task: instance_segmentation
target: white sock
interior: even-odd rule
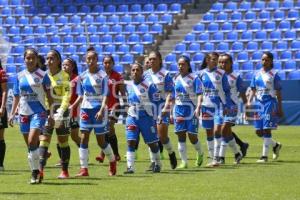
[[[165,145],[164,143],[163,146],[168,152],[168,154],[172,154],[174,151],[171,143],[169,139],[168,141]]]
[[[115,161],[115,156],[114,155],[110,144],[109,144],[105,147],[107,148],[102,149],[104,153],[107,157],[109,160],[109,162],[111,162]]]
[[[264,138],[263,149],[262,156],[266,156],[267,158],[269,150],[269,149],[271,142],[272,138]]]
[[[88,149],[79,148],[79,154],[80,164],[81,168],[88,168],[88,163],[89,153]]]
[[[211,158],[213,158],[214,152],[214,141],[213,140],[209,141],[207,139],[207,144],[209,156]]]
[[[161,166],[160,157],[160,151],[158,150],[159,151],[155,153],[151,152],[151,156],[152,156],[155,163],[155,165],[157,165]]]
[[[35,149],[37,150],[31,151],[28,153],[28,160],[31,171],[36,170],[40,169],[39,168],[39,149]]]
[[[219,155],[219,157],[225,157],[226,151],[228,144],[225,140],[222,140],[221,143]]]
[[[186,143],[184,142],[178,142],[178,149],[180,157],[182,161],[182,162],[187,163],[187,156],[186,147]]]
[[[238,153],[239,153],[239,152],[235,139],[234,138],[228,142],[229,147],[231,148],[234,154],[234,155]]]
[[[150,160],[151,163],[155,162],[155,159],[154,158],[150,147],[148,147],[149,156]]]
[[[126,154],[127,158],[127,167],[130,168],[134,169],[135,156],[135,152],[133,152],[127,151],[127,156]]]
[[[193,144],[194,147],[198,154],[198,155],[202,155],[203,153],[200,142],[199,141],[198,139],[197,143]]]
[[[221,138],[214,138],[214,158],[218,157],[219,155],[220,150]]]

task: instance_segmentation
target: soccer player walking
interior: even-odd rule
[[[32,176],[30,182],[31,184],[35,184],[40,182],[39,161],[39,137],[47,119],[49,124],[53,124],[54,121],[51,115],[47,116],[47,109],[45,99],[47,97],[49,106],[51,106],[53,101],[50,93],[50,89],[51,83],[47,73],[40,69],[37,62],[38,58],[38,54],[36,50],[30,48],[25,51],[24,56],[24,60],[26,67],[23,71],[19,72],[16,79],[13,90],[14,93],[13,104],[9,119],[10,126],[13,126],[13,122],[18,108],[18,110],[20,117],[20,129],[24,137],[26,143],[28,147],[28,159],[30,167],[32,172]]]
[[[282,146],[280,143],[272,139],[272,133],[271,131],[277,128],[279,118],[283,116],[282,104],[281,89],[281,80],[279,76],[275,70],[273,70],[273,54],[269,52],[264,52],[261,59],[262,65],[262,69],[257,72],[253,77],[250,85],[251,91],[248,101],[248,107],[250,107],[252,103],[253,98],[256,97],[255,102],[255,106],[257,110],[254,114],[254,126],[256,130],[256,134],[261,137],[263,137],[263,145],[262,156],[256,161],[259,163],[264,163],[268,161],[268,156],[269,148],[273,146],[273,159],[278,159],[280,150]]]

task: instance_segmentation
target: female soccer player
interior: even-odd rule
[[[38,54],[36,50],[30,48],[25,51],[24,56],[24,60],[26,65],[26,69],[18,73],[15,84],[13,89],[14,95],[12,110],[11,111],[9,121],[10,126],[13,126],[13,123],[17,109],[18,108],[20,124],[20,129],[24,137],[26,143],[28,147],[28,159],[29,163],[32,173],[32,177],[30,181],[31,184],[40,183],[39,160],[39,151],[38,147],[39,141],[39,136],[41,133],[47,119],[47,110],[45,100],[46,96],[51,107],[53,101],[52,97],[50,93],[50,87],[51,83],[47,73],[40,69],[38,65]],[[48,120],[49,125],[55,122],[50,114]]]
[[[271,130],[276,129],[278,124],[278,119],[283,116],[282,104],[281,89],[281,80],[279,76],[275,70],[273,70],[273,54],[269,52],[264,52],[261,59],[262,65],[262,69],[256,73],[253,77],[250,85],[251,91],[248,101],[248,107],[250,106],[252,101],[254,97],[256,97],[255,106],[258,107],[258,111],[254,113],[254,126],[256,130],[256,134],[261,137],[263,137],[263,149],[261,158],[256,162],[260,163],[264,163],[268,161],[268,154],[270,146],[273,147],[273,159],[277,159],[279,156],[279,152],[282,146],[280,143],[272,139],[272,135]]]
[[[62,61],[60,53],[56,50],[52,50],[48,52],[47,57],[48,75],[51,81],[51,94],[53,98],[53,104],[51,107],[49,106],[50,111],[53,115],[55,120],[55,125],[46,123],[43,133],[40,138],[40,163],[41,179],[45,178],[44,177],[44,168],[46,164],[47,159],[47,155],[48,149],[54,129],[55,129],[57,135],[57,139],[60,149],[61,160],[62,170],[58,178],[61,179],[65,179],[69,177],[68,167],[70,158],[70,149],[68,139],[70,133],[69,126],[69,114],[68,110],[70,98],[70,77],[66,72],[62,70]]]
[[[93,50],[88,50],[86,56],[86,61],[88,69],[79,76],[78,81],[77,93],[79,97],[82,101],[80,112],[80,121],[81,141],[79,151],[79,155],[81,168],[79,173],[77,175],[78,177],[85,176],[89,176],[88,169],[88,158],[89,154],[88,147],[89,137],[92,130],[94,130],[98,144],[104,153],[108,158],[110,163],[109,170],[109,175],[113,177],[116,173],[116,160],[111,147],[109,143],[107,143],[105,139],[105,134],[109,133],[108,126],[108,119],[106,109],[107,101],[107,97],[109,93],[108,85],[108,81],[105,72],[99,69],[97,62],[98,62],[98,54]]]
[[[212,166],[217,165],[217,158],[219,154],[219,150],[221,141],[221,137],[219,135],[215,136],[215,143],[214,140],[214,131],[215,117],[218,117],[222,115],[221,112],[227,112],[230,101],[230,88],[228,82],[227,77],[225,73],[222,69],[217,69],[218,59],[218,54],[214,52],[207,54],[206,61],[207,67],[201,70],[199,74],[199,77],[201,81],[203,93],[201,94],[200,101],[201,109],[202,121],[202,125],[205,130],[206,128],[207,137],[207,141],[209,156],[212,160],[208,162],[208,166]]]
[[[103,59],[103,65],[108,78],[109,93],[108,97],[108,101],[109,123],[109,132],[106,136],[107,141],[111,146],[113,150],[116,160],[118,161],[121,159],[119,153],[118,146],[118,142],[116,134],[114,125],[117,123],[121,110],[120,103],[119,99],[122,98],[123,99],[123,103],[126,104],[125,89],[124,80],[121,74],[120,74],[113,69],[114,63],[115,65],[114,60],[112,56],[110,55],[106,55]],[[103,162],[105,155],[102,150],[100,154],[100,155],[96,157],[96,161]]]
[[[149,65],[151,68],[144,73],[145,78],[154,83],[158,89],[158,92],[154,95],[156,95],[154,115],[157,116],[157,130],[160,141],[164,148],[168,151],[170,161],[171,169],[175,169],[177,165],[177,161],[175,153],[170,140],[168,136],[168,127],[170,120],[170,109],[171,95],[173,88],[173,82],[172,78],[170,74],[167,70],[163,68],[162,62],[162,58],[160,52],[156,51],[151,51],[148,58],[149,60]],[[151,158],[152,166],[154,163],[153,157]],[[162,152],[162,147],[161,150]]]
[[[7,93],[7,76],[5,70],[3,70],[1,62],[1,59],[0,61],[0,85],[1,83],[0,90],[0,171],[3,171],[4,169],[4,161],[6,149],[5,139],[4,138],[4,134],[5,128],[7,128],[8,127],[7,122],[7,113],[6,109]]]
[[[198,105],[199,101],[199,96],[201,93],[201,86],[200,79],[192,71],[190,63],[190,59],[186,56],[181,56],[178,61],[178,65],[179,73],[174,79],[175,86],[174,93],[175,102],[174,111],[174,116],[175,132],[178,137],[178,148],[179,154],[181,158],[181,164],[177,167],[181,169],[188,167],[187,159],[186,142],[186,134],[188,134],[189,140],[193,145],[197,153],[195,165],[197,166],[201,166],[203,159],[203,152],[200,143],[198,139],[198,121],[196,112],[200,105]]]
[[[227,76],[229,86],[230,86],[231,107],[229,108],[227,113],[220,119],[222,122],[222,130],[221,128],[222,135],[222,139],[218,163],[221,164],[225,164],[225,157],[226,149],[228,145],[232,148],[235,156],[235,161],[237,165],[240,162],[241,156],[236,148],[236,143],[235,141],[237,137],[241,143],[240,147],[242,155],[245,156],[246,152],[249,145],[241,141],[232,131],[232,126],[234,126],[237,119],[239,99],[240,96],[246,106],[247,100],[245,93],[246,88],[241,77],[238,73],[234,72],[232,66],[233,63],[231,55],[227,54],[220,54],[218,61],[219,67],[224,70]]]
[[[75,104],[76,101],[78,96],[76,92],[78,77],[78,70],[76,61],[71,58],[67,58],[63,61],[62,66],[62,68],[69,76],[71,80],[70,85],[71,89],[70,106],[69,108],[70,112],[70,119],[69,126],[71,130],[71,137],[72,139],[78,147],[78,149],[80,145],[79,128],[78,105],[79,104]],[[61,157],[61,149],[59,144],[57,144],[57,148],[60,159]],[[61,159],[60,162],[55,166],[61,166]]]
[[[154,103],[158,90],[155,85],[143,77],[143,66],[137,63],[133,63],[131,67],[131,75],[132,81],[128,86],[127,84],[128,103],[129,104],[128,113],[126,120],[126,132],[128,148],[127,151],[127,171],[123,172],[126,174],[130,174],[134,173],[135,169],[134,163],[135,161],[135,150],[136,142],[141,131],[141,133],[145,142],[149,147],[155,164],[153,166],[152,171],[156,173],[160,172],[161,168],[160,156],[158,144],[158,140],[156,128],[156,123],[154,119],[153,109]]]

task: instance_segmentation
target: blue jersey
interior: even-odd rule
[[[97,109],[101,107],[103,98],[104,96],[108,96],[108,82],[107,77],[105,72],[101,70],[95,73],[91,73],[87,70],[81,74],[78,79],[77,89],[77,93],[78,95],[83,97],[81,108],[88,109]]]
[[[136,84],[132,81],[127,84],[126,87],[128,98],[129,109],[128,110],[128,115],[132,116],[133,117],[139,117],[147,115],[154,116],[153,110],[154,102],[156,102],[160,97],[156,94],[158,94],[158,90],[157,87],[146,79],[143,79],[141,83],[137,84]]]
[[[172,76],[170,75],[169,71],[168,71],[163,68],[162,68],[156,73],[155,73],[151,70],[153,69],[148,69],[144,74],[145,79],[146,79],[151,82],[153,82],[156,86],[158,90],[159,99],[158,97],[157,99],[157,103],[165,103],[166,97],[168,92],[172,93],[172,92],[174,88]]]
[[[240,93],[245,93],[247,88],[246,88],[244,83],[240,75],[240,74],[233,72],[229,74],[227,74],[228,81],[230,88],[230,96],[232,101],[237,105],[238,103],[238,99],[240,95]]]
[[[265,71],[262,69],[260,71],[256,73],[252,79],[250,86],[251,88],[256,90],[256,98],[260,101],[268,101],[272,99],[276,98],[276,90],[281,90],[281,80],[277,73],[273,70]]]
[[[211,70],[207,68],[203,70],[200,71],[199,76],[202,84],[203,98],[202,105],[208,107],[215,107],[216,105],[220,105],[221,103],[226,106],[227,104],[231,102],[230,99],[230,88],[227,77],[224,70],[223,70],[216,67]]]
[[[17,74],[17,76],[13,89],[14,96],[19,96],[20,98],[19,109],[19,114],[24,115],[30,115],[40,113],[45,111],[46,109],[46,103],[45,105],[46,96],[45,89],[49,89],[51,84],[50,80],[46,72],[40,69],[38,69],[32,73],[25,69]]]
[[[174,84],[175,84],[174,88],[174,92],[175,104],[178,105],[186,105],[190,103],[192,103],[194,107],[195,106],[197,105],[197,96],[202,93],[201,85],[201,81],[197,75],[193,73],[189,73],[189,74],[183,77],[179,74],[174,79]]]

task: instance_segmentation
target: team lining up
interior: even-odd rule
[[[148,146],[151,164],[149,170],[156,174],[161,171],[160,153],[164,148],[168,152],[171,169],[183,169],[188,167],[186,144],[187,135],[196,152],[195,166],[201,166],[204,159],[203,149],[198,138],[199,119],[206,132],[209,158],[207,166],[214,167],[225,164],[225,155],[228,145],[232,150],[237,165],[247,153],[248,143],[242,141],[231,129],[235,124],[237,118],[239,97],[249,110],[254,108],[253,116],[255,131],[258,136],[263,138],[263,146],[262,155],[256,162],[263,163],[268,161],[269,148],[273,147],[273,159],[277,159],[282,145],[272,139],[271,130],[276,129],[279,117],[283,116],[281,97],[281,82],[279,77],[273,69],[273,55],[269,52],[265,52],[262,57],[262,69],[255,74],[250,85],[251,91],[249,97],[245,95],[246,87],[240,75],[232,70],[233,61],[230,55],[212,52],[206,55],[201,70],[193,73],[188,56],[180,56],[178,60],[178,73],[174,77],[163,67],[161,54],[157,51],[153,51],[144,59],[144,66],[136,62],[131,65],[130,73],[131,81],[125,85],[122,75],[113,70],[114,60],[112,56],[108,55],[104,56],[102,63],[105,70],[101,70],[98,65],[98,54],[92,46],[86,53],[87,70],[79,75],[76,62],[70,58],[62,60],[60,53],[55,50],[49,51],[46,58],[47,71],[43,70],[38,52],[34,49],[30,48],[25,51],[24,56],[25,69],[17,74],[13,90],[14,95],[12,109],[8,119],[5,106],[7,96],[6,89],[7,78],[4,70],[1,70],[1,81],[2,99],[0,114],[2,122],[0,144],[0,168],[4,170],[3,163],[5,151],[4,130],[8,125],[13,126],[15,115],[19,113],[19,120],[20,130],[28,147],[28,160],[31,171],[30,184],[41,183],[44,177],[44,170],[49,154],[48,150],[53,132],[57,135],[57,148],[60,159],[61,172],[57,178],[64,179],[70,176],[68,170],[71,151],[68,141],[69,134],[78,147],[80,166],[80,170],[76,177],[89,176],[88,167],[88,159],[89,155],[88,146],[90,133],[94,131],[101,152],[95,159],[102,163],[106,156],[109,161],[109,175],[114,176],[117,172],[117,163],[120,159],[117,139],[114,127],[121,113],[126,114],[127,168],[124,173],[129,174],[135,173],[135,152],[138,146],[140,133]],[[174,123],[175,132],[178,138],[178,152],[181,161],[178,165],[175,151],[168,136],[168,126],[170,122]],[[120,98],[124,106],[120,107]]]

